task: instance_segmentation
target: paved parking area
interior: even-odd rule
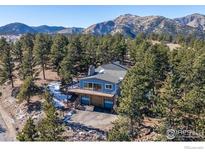
[[[112,128],[113,124],[112,123],[115,119],[116,121],[117,115],[104,113],[99,112],[83,111],[77,110],[77,113],[72,115],[71,120],[71,121],[82,124],[86,126],[97,128],[102,130],[107,131]]]

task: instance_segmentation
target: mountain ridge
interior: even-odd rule
[[[105,21],[101,22],[91,25],[86,28],[74,27],[52,26],[45,25],[37,26],[29,26],[23,23],[19,23],[17,22],[8,24],[4,26],[0,27],[0,35],[19,35],[27,33],[43,33],[54,34],[58,33],[63,34],[84,34],[105,35],[109,34],[113,35],[117,33],[120,33],[126,36],[135,37],[139,33],[151,34],[152,33],[161,33],[165,34],[176,35],[181,34],[186,36],[189,35],[193,35],[199,37],[205,37],[205,15],[197,13],[192,13],[194,14],[187,15],[183,17],[175,18],[171,19],[163,16],[156,15],[144,16],[140,16],[131,14],[127,14],[121,15],[112,20]]]
[[[82,30],[82,28],[78,27],[73,27],[69,28],[70,27],[56,26],[41,25],[39,26],[29,26],[23,23],[18,22],[14,22],[0,27],[0,35],[19,35],[27,33],[46,33],[50,34],[57,33],[65,29],[72,29],[68,32],[65,32],[65,34],[69,34],[73,32],[83,31]]]
[[[134,37],[139,33],[143,33],[147,34],[154,33],[164,33],[172,35],[182,34],[183,35],[195,35],[199,37],[204,37],[205,31],[204,33],[204,29],[197,27],[204,25],[205,28],[205,22],[203,23],[203,20],[205,20],[205,15],[204,18],[200,16],[202,18],[198,24],[198,26],[193,26],[187,22],[186,24],[182,24],[181,20],[184,20],[180,18],[172,19],[161,16],[140,16],[129,14],[124,14],[126,15],[121,15],[116,18],[115,19],[99,23],[92,25],[85,29],[84,33],[89,34],[93,34],[98,35],[102,33],[103,34],[110,34],[121,33],[124,35]],[[199,16],[194,16],[198,19],[193,19],[197,21],[198,21]],[[185,17],[187,16],[183,17],[181,18],[187,18]]]

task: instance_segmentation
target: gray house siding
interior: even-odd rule
[[[109,82],[97,79],[93,78],[95,79],[81,79],[79,83],[80,83],[80,88],[84,89],[82,88],[84,88],[84,84],[87,83],[92,83],[101,84],[102,86],[102,90],[100,90],[100,92],[107,93],[111,93],[116,92],[116,91],[118,87],[116,84]],[[112,89],[106,89],[106,84],[111,84],[112,85]]]

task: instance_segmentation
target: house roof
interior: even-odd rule
[[[119,64],[120,63],[111,63],[107,64],[100,66],[99,67],[95,69],[95,73],[94,75],[83,78],[84,79],[98,79],[114,83],[119,83],[125,76],[127,71],[127,67],[124,66]]]

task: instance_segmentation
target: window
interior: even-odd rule
[[[107,89],[111,90],[112,88],[112,84],[105,84],[105,89]]]
[[[93,84],[91,83],[85,82],[84,84],[84,88],[87,89],[92,89],[93,88]]]
[[[94,83],[93,86],[93,90],[98,91],[100,91],[102,88],[101,84],[98,84]]]
[[[97,91],[101,91],[102,89],[102,85],[97,83],[88,82],[84,82],[84,88],[87,89]]]

